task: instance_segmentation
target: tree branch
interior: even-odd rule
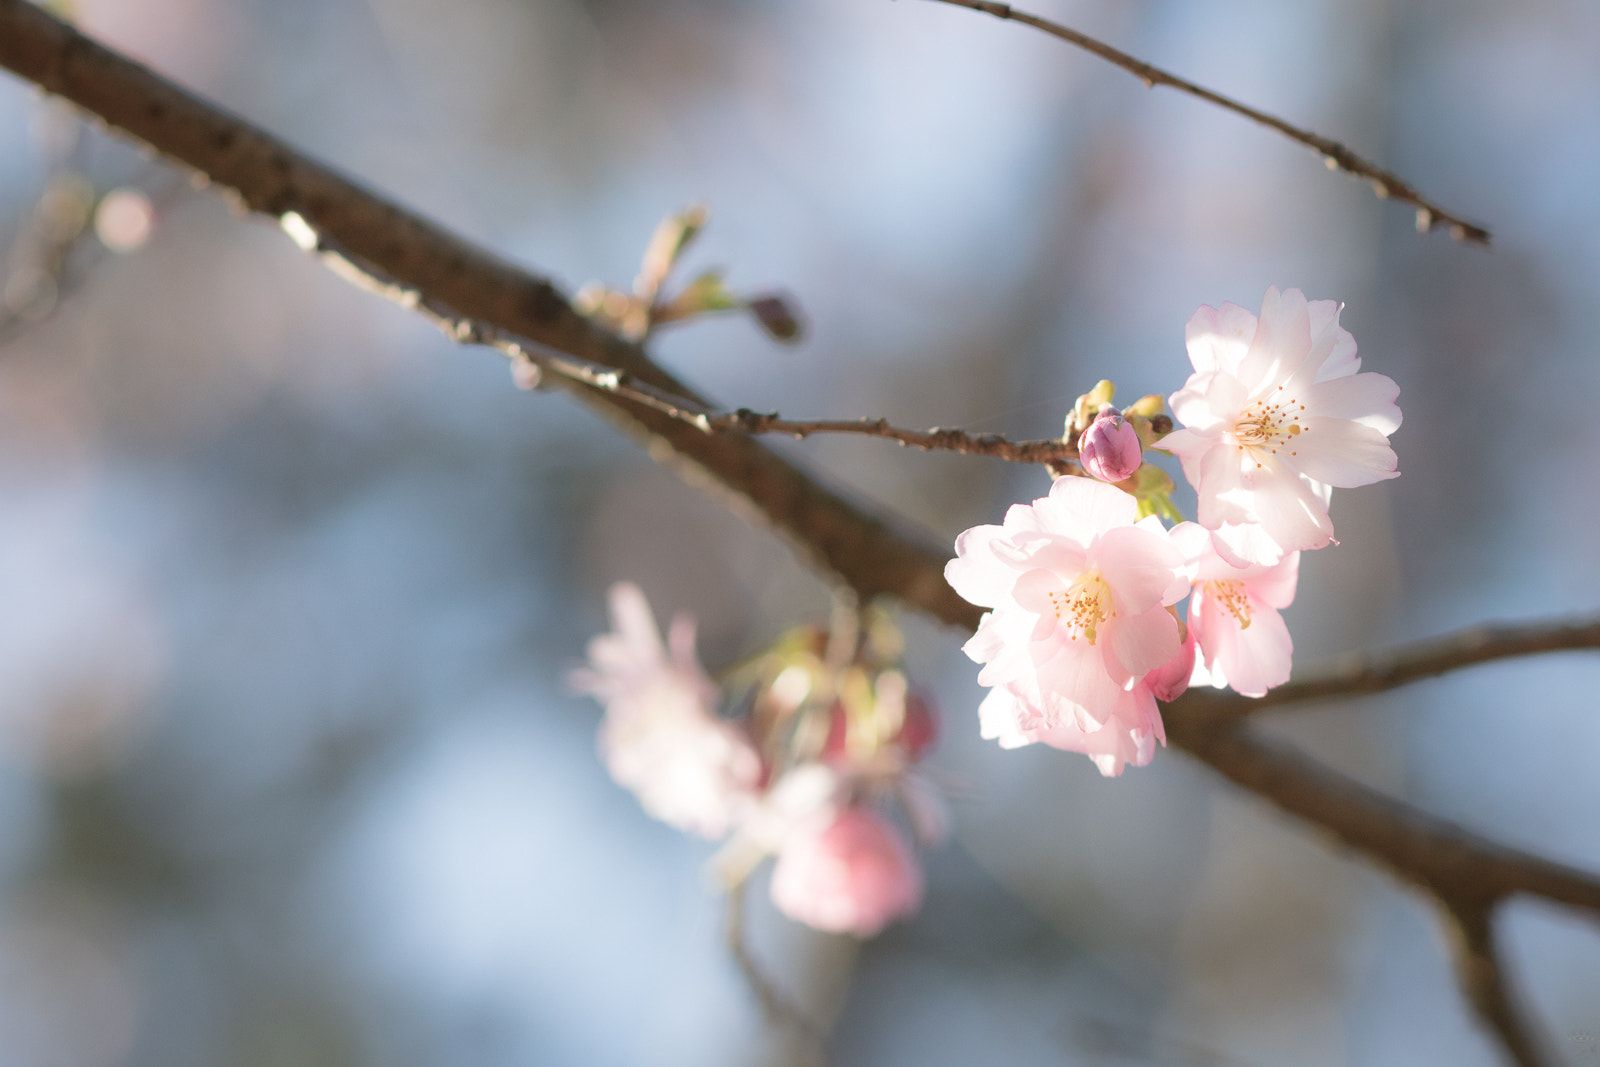
[[[1500,659],[1555,652],[1600,649],[1600,618],[1553,623],[1484,624],[1387,650],[1351,654],[1328,670],[1287,682],[1259,698],[1245,699],[1204,691],[1193,691],[1171,705],[1173,712],[1197,723],[1223,722],[1289,704],[1374,694],[1471,666]]]
[[[710,406],[632,346],[577,314],[551,282],[523,272],[292,151],[288,147],[86,39],[24,0],[0,0],[0,64],[74,102],[231,191],[238,204],[273,216],[349,278],[430,315],[458,339],[492,342],[520,359],[570,359],[570,370],[648,386],[670,400]],[[1169,707],[1168,739],[1213,770],[1385,867],[1459,916],[1523,892],[1600,915],[1600,881],[1589,874],[1499,845],[1335,774],[1299,753],[1255,736],[1240,725],[1189,713],[1202,693]],[[765,516],[814,565],[866,598],[887,593],[953,626],[973,630],[981,611],[955,595],[941,577],[948,551],[859,508],[747,436],[707,434],[682,418],[598,384],[576,387],[578,398],[649,443],[657,458],[679,457],[701,476],[726,488],[739,508]],[[1488,1019],[1515,1055],[1519,1040]]]
[[[1499,908],[1450,908],[1450,937],[1456,973],[1464,994],[1480,1018],[1499,1038],[1519,1067],[1540,1067],[1554,1062],[1545,1052],[1539,1039],[1524,1018],[1508,977],[1505,961],[1491,928]]]
[[[826,1036],[823,1030],[809,1019],[768,977],[751,952],[745,936],[745,883],[741,882],[728,889],[725,900],[724,933],[727,946],[743,978],[758,1000],[768,1021],[790,1029],[804,1045],[809,1057],[822,1064],[826,1063]]]
[[[1491,235],[1486,229],[1445,211],[1398,177],[1359,156],[1344,145],[1164,71],[1085,34],[1058,23],[1014,9],[1009,4],[974,0],[933,0],[1028,25],[1077,46],[1138,77],[1150,89],[1162,84],[1244,117],[1273,130],[1321,155],[1329,169],[1338,169],[1368,182],[1379,199],[1392,199],[1416,208],[1416,228],[1423,233],[1442,226],[1458,241],[1488,245]]]

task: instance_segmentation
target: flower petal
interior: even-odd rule
[[[1304,419],[1305,431],[1296,440],[1296,454],[1291,461],[1297,470],[1318,481],[1340,488],[1352,488],[1399,476],[1397,458],[1383,434],[1367,426],[1344,419],[1319,417]]]
[[[1308,416],[1323,416],[1356,421],[1386,436],[1395,432],[1401,424],[1401,411],[1395,403],[1400,387],[1392,380],[1384,375],[1368,372],[1316,383],[1303,392]]]

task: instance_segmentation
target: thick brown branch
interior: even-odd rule
[[[1553,652],[1600,649],[1600,618],[1557,623],[1487,624],[1387,650],[1353,654],[1328,670],[1288,682],[1257,699],[1242,699],[1195,691],[1174,704],[1175,712],[1195,722],[1225,721],[1288,704],[1372,694],[1403,686],[1412,682],[1494,660]]]
[[[1020,22],[1075,45],[1135,75],[1150,88],[1165,85],[1261,124],[1320,154],[1330,169],[1337,169],[1367,181],[1379,198],[1397,201],[1415,207],[1417,229],[1423,233],[1444,226],[1456,240],[1487,245],[1491,239],[1488,230],[1445,211],[1395,175],[1362,158],[1343,144],[1292,124],[1148,64],[1097,39],[1050,20],[1013,9],[1009,4],[974,0],[934,0],[940,2],[985,13],[1001,19]]]

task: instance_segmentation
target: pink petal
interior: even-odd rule
[[[1130,525],[1138,519],[1137,503],[1132,496],[1110,485],[1087,478],[1064,476],[1056,479],[1047,498],[1036,503],[1040,513],[1052,530],[1061,533],[1083,545],[1088,545],[1094,537],[1113,527]]]
[[[1133,678],[1139,678],[1167,664],[1181,652],[1182,643],[1176,618],[1162,607],[1156,607],[1132,618],[1115,618],[1106,624],[1101,639],[1106,645],[1105,658],[1112,680],[1124,686]]]
[[[1192,630],[1208,664],[1220,670],[1230,686],[1242,695],[1256,697],[1264,695],[1267,690],[1288,680],[1291,672],[1293,644],[1286,626],[1277,611],[1253,597],[1249,599],[1250,625],[1243,629],[1234,615],[1208,597],[1198,592],[1191,604]]]
[[[1251,596],[1272,608],[1281,609],[1288,607],[1293,601],[1296,593],[1300,552],[1293,552],[1286,555],[1282,561],[1275,566],[1262,568],[1258,574],[1248,579],[1247,584]]]
[[[1164,738],[1159,712],[1148,688],[1139,685],[1132,691],[1122,694],[1104,725],[1095,730],[1085,730],[1075,724],[1063,723],[1039,734],[1037,739],[1057,748],[1089,755],[1104,776],[1119,776],[1126,764],[1146,765],[1152,757],[1158,737]]]
[[[1243,567],[1259,565],[1272,565],[1284,558],[1285,550],[1258,522],[1243,523],[1224,523],[1212,532],[1212,546],[1221,560],[1234,567]]]
[[[965,531],[958,537],[955,546],[958,557],[947,562],[944,573],[947,583],[964,599],[976,605],[993,608],[1007,601],[1018,571],[996,559],[993,546],[996,540],[1004,535],[1003,528],[994,526],[978,526]]]
[[[1138,614],[1164,603],[1183,565],[1181,556],[1164,531],[1158,534],[1146,527],[1125,526],[1107,531],[1096,544],[1092,560],[1110,587],[1115,608],[1120,614]]]

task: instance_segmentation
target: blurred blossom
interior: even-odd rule
[[[142,724],[146,697],[160,676],[162,655],[158,630],[142,593],[114,562],[108,546],[86,538],[78,525],[83,514],[73,494],[52,490],[37,494],[17,493],[0,508],[0,601],[12,607],[0,616],[0,677],[4,677],[4,701],[0,708],[0,750],[53,773],[79,773],[104,766],[122,754]]]
[[[130,971],[126,934],[115,916],[97,901],[74,892],[51,900],[27,899],[15,902],[0,915],[0,1063],[22,1067],[57,1064],[79,1067],[112,1067],[125,1062],[136,1035],[140,1005]]]
[[[135,251],[146,243],[153,231],[155,220],[154,208],[149,198],[139,190],[119,187],[103,197],[95,211],[94,224],[96,235],[105,246],[114,252],[125,253]]]
[[[570,684],[602,701],[606,707],[599,743],[602,757],[615,781],[636,793],[647,813],[678,828],[712,839],[723,837],[762,776],[761,760],[750,740],[734,725],[716,717],[718,691],[695,657],[693,620],[681,614],[673,620],[665,647],[643,592],[630,583],[616,583],[609,592],[614,632],[595,637],[588,646],[591,666],[571,673]]]
[[[824,827],[792,835],[779,853],[771,881],[771,898],[781,912],[816,929],[864,938],[875,936],[887,923],[915,912],[921,903],[923,885],[921,872],[901,833],[879,815],[858,805],[843,809]]]

